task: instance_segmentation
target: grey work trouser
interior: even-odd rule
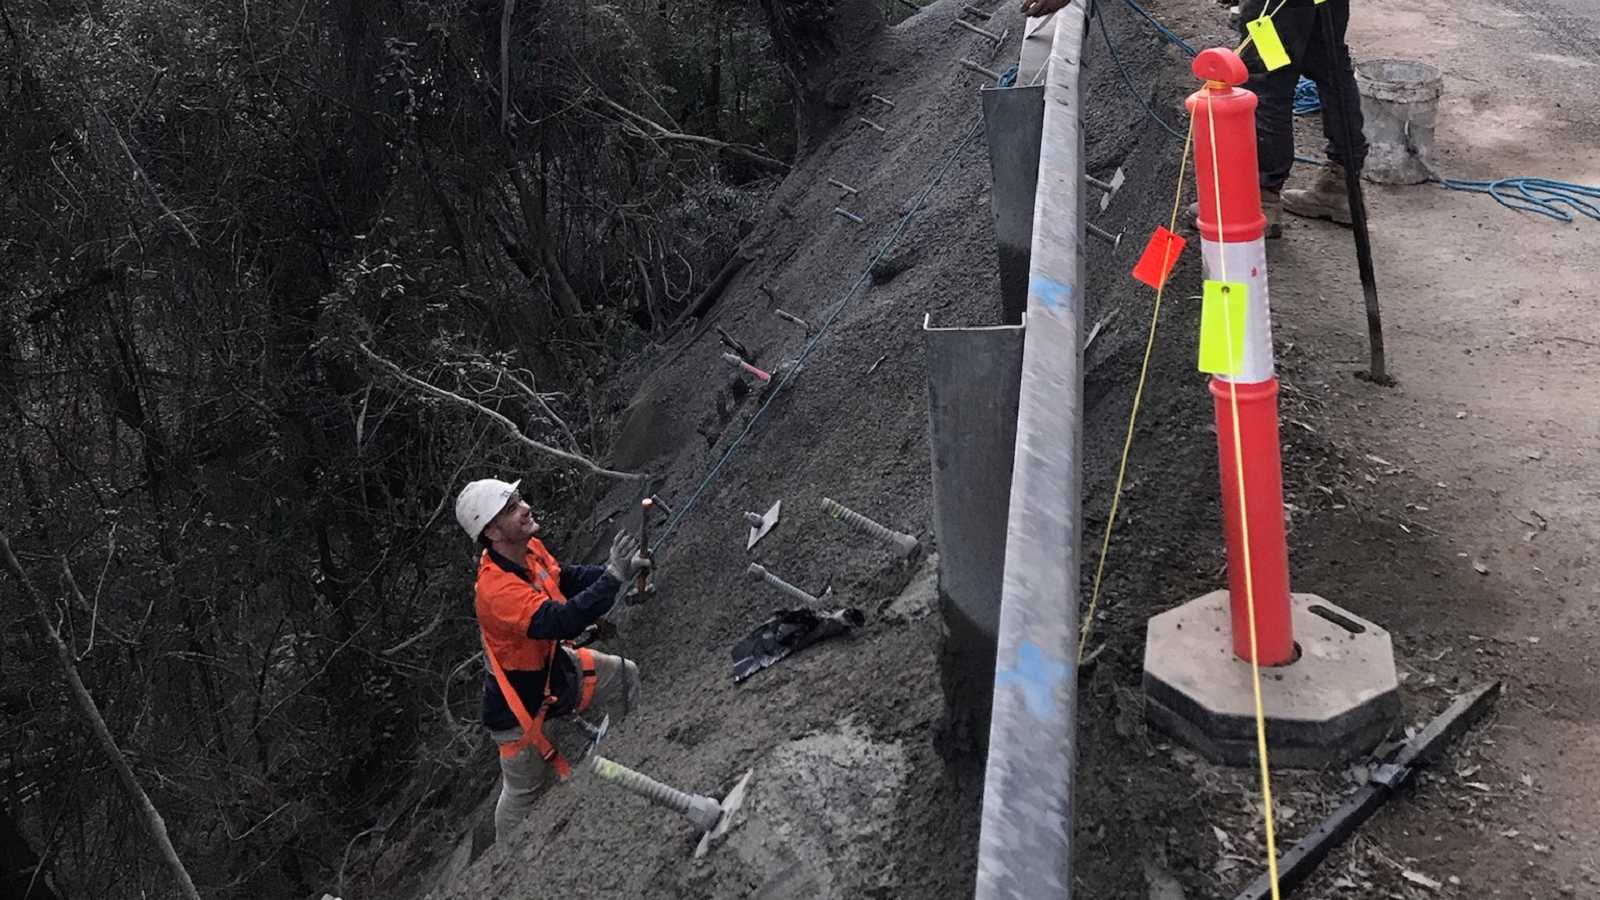
[[[534,746],[530,745],[514,756],[501,756],[502,784],[494,815],[497,842],[505,840],[526,817],[537,800],[558,778]],[[633,661],[595,652],[596,683],[590,706],[586,712],[596,723],[602,715],[609,714],[614,724],[627,716],[628,696],[637,695],[639,679],[637,667]],[[544,727],[546,736],[562,755],[570,761],[580,756],[589,739],[588,735],[567,717],[546,720]],[[508,730],[490,732],[497,745],[519,741],[524,733],[519,726]]]

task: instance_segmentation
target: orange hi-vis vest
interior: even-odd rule
[[[563,642],[528,637],[529,623],[542,603],[567,603],[560,587],[560,566],[541,542],[530,538],[523,563],[528,575],[504,569],[485,552],[480,559],[475,605],[487,663],[509,708],[522,729],[521,739],[499,745],[500,756],[513,757],[532,745],[562,780],[570,776],[571,767],[544,734],[544,723],[550,711],[560,700],[550,689],[550,675]],[[532,714],[507,675],[507,670],[532,672],[544,670],[542,693],[537,712]],[[598,679],[592,650],[576,649],[581,677],[580,693],[572,712],[577,713],[589,708]]]

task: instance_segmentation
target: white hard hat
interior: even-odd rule
[[[465,486],[458,496],[455,506],[456,519],[472,540],[476,541],[489,522],[505,508],[510,500],[517,492],[520,481],[508,482],[493,478],[476,480]]]

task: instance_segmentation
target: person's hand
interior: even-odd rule
[[[638,540],[626,531],[619,531],[613,541],[606,569],[607,573],[619,581],[626,582],[641,568],[640,561],[648,565],[648,560],[641,554]]]
[[[1037,17],[1054,13],[1069,5],[1072,0],[1023,0],[1021,11],[1028,17]]]

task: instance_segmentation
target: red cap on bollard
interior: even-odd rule
[[[1246,242],[1262,238],[1266,223],[1261,206],[1254,117],[1258,98],[1242,86],[1249,76],[1241,57],[1227,48],[1208,48],[1195,57],[1192,71],[1207,84],[1188,98],[1185,105],[1194,118],[1193,141],[1199,211],[1197,225],[1203,239],[1214,242]]]
[[[1215,47],[1201,51],[1193,60],[1192,71],[1198,78],[1210,82],[1217,82],[1230,86],[1244,85],[1248,78],[1248,69],[1238,54],[1227,48]]]

